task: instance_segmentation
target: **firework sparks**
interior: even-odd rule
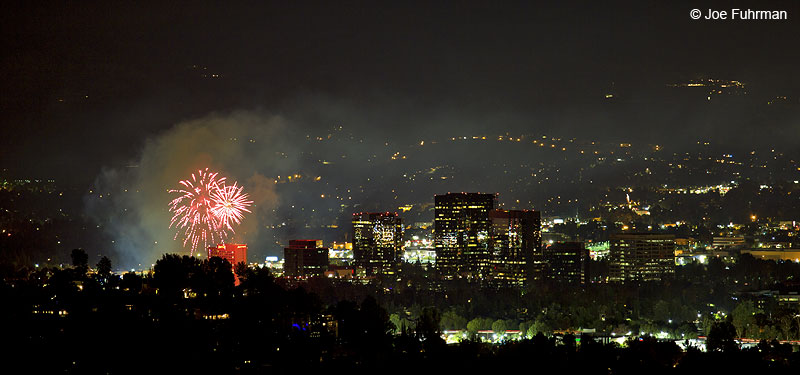
[[[190,253],[194,254],[200,244],[205,247],[223,240],[228,236],[228,231],[233,232],[233,224],[239,225],[245,212],[249,212],[248,207],[253,203],[237,184],[227,185],[225,177],[219,177],[217,173],[209,171],[208,168],[191,175],[191,179],[180,181],[182,188],[168,191],[181,195],[169,202],[169,209],[173,214],[170,224],[170,228],[178,228],[175,239],[183,232],[183,245],[191,244]]]
[[[253,202],[248,199],[248,195],[242,192],[243,188],[235,183],[229,187],[222,183],[218,189],[211,193],[211,198],[215,205],[211,208],[211,212],[219,221],[219,226],[234,233],[233,224],[239,225],[243,217],[244,212],[250,212],[248,208]]]

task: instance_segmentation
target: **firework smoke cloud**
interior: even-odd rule
[[[188,253],[183,240],[195,241],[194,248],[204,243],[187,231],[176,237],[175,226],[183,223],[177,222],[170,228],[172,216],[168,204],[176,199],[175,194],[170,194],[177,181],[201,170],[224,171],[225,177],[244,182],[231,184],[216,180],[220,187],[208,193],[213,223],[205,223],[218,227],[213,236],[207,231],[205,241],[210,243],[221,239],[220,232],[225,232],[227,242],[245,242],[256,248],[270,241],[260,237],[259,229],[272,223],[278,200],[272,176],[293,165],[293,161],[280,151],[287,146],[284,139],[279,136],[286,125],[282,118],[251,111],[240,111],[224,115],[214,114],[201,119],[179,123],[169,130],[147,141],[138,158],[125,167],[107,169],[96,179],[92,193],[86,197],[87,212],[107,234],[109,246],[116,254],[120,266],[129,267],[148,266],[165,253]],[[246,220],[242,220],[244,212],[252,212]],[[234,234],[233,226],[241,224]],[[202,236],[204,231],[193,233]],[[187,185],[180,185],[186,191]]]

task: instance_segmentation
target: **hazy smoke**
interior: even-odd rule
[[[169,228],[170,215],[167,205],[172,198],[168,190],[177,187],[178,181],[189,177],[192,172],[207,167],[227,177],[229,181],[239,181],[254,202],[251,215],[247,213],[233,240],[245,242],[258,246],[259,228],[271,224],[278,199],[275,189],[275,181],[270,177],[294,162],[278,148],[284,142],[280,137],[286,127],[283,118],[256,112],[239,111],[224,115],[214,114],[201,119],[179,123],[169,130],[146,141],[139,157],[126,168],[107,169],[97,178],[94,191],[86,199],[88,213],[103,227],[111,239],[120,265],[134,267],[140,264],[147,266],[162,254],[170,252],[185,252],[180,236],[174,241],[176,230]]]
[[[382,98],[363,104],[308,95],[281,106],[281,117],[260,111],[236,111],[209,115],[197,120],[181,122],[145,141],[138,156],[129,166],[106,169],[96,179],[94,191],[86,199],[87,212],[106,232],[116,253],[115,263],[127,267],[147,266],[166,252],[184,252],[181,238],[174,240],[176,230],[169,228],[168,191],[196,170],[207,167],[242,184],[255,203],[232,240],[248,243],[250,260],[261,260],[263,255],[280,255],[286,241],[297,238],[317,238],[326,241],[345,240],[352,212],[397,210],[401,204],[432,202],[433,195],[453,191],[499,192],[501,201],[511,208],[540,208],[547,198],[566,196],[586,201],[581,180],[612,186],[636,166],[589,168],[583,156],[566,152],[553,152],[536,147],[494,142],[455,142],[455,138],[523,134],[563,138],[581,145],[591,141],[631,142],[641,147],[657,143],[675,153],[692,150],[697,140],[714,133],[715,139],[730,138],[723,150],[735,154],[738,147],[750,149],[761,139],[772,143],[796,140],[796,130],[783,130],[779,125],[752,127],[762,134],[741,142],[749,133],[740,129],[747,118],[731,121],[734,103],[700,111],[695,104],[678,107],[686,110],[654,111],[647,115],[633,104],[618,103],[548,115],[427,105],[423,102]],[[408,222],[433,220],[430,206],[422,205],[402,214]],[[796,120],[791,113],[777,112],[772,118],[777,125]],[[737,132],[725,130],[730,124],[738,124]],[[719,116],[701,117],[693,113],[711,113]],[[554,214],[575,214],[575,209]]]

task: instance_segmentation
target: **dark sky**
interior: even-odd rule
[[[176,123],[215,112],[256,109],[290,116],[311,113],[325,105],[328,112],[365,112],[374,133],[390,138],[407,130],[388,120],[400,113],[409,124],[442,120],[437,131],[445,133],[463,118],[537,119],[548,124],[544,130],[565,129],[574,133],[643,134],[685,119],[669,117],[679,113],[691,118],[695,107],[675,107],[659,96],[665,84],[704,77],[745,81],[753,102],[763,103],[774,96],[786,95],[797,103],[800,81],[797,69],[800,53],[800,3],[794,1],[700,2],[662,1],[612,2],[505,2],[472,1],[316,2],[293,1],[199,4],[163,2],[120,4],[112,2],[4,2],[0,18],[2,33],[0,166],[15,176],[56,177],[80,184],[90,181],[103,166],[119,166],[136,157],[145,140],[171,128]],[[728,10],[732,7],[789,11],[788,21],[694,21],[688,16],[691,8]],[[726,107],[701,114],[713,120],[690,126],[710,126],[710,134],[760,126],[761,115],[747,107],[744,117],[738,104],[736,114]],[[781,134],[797,135],[797,106],[769,124]],[[619,107],[609,112],[600,98],[613,90],[620,98]]]

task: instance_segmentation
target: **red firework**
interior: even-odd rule
[[[183,245],[191,244],[190,254],[194,254],[201,242],[204,247],[224,240],[228,235],[228,231],[233,232],[232,223],[239,224],[243,216],[243,212],[250,212],[247,208],[253,203],[247,199],[247,194],[242,193],[242,188],[235,183],[231,186],[226,186],[226,177],[218,177],[218,173],[212,172],[207,168],[191,175],[191,179],[184,180],[179,182],[184,188],[169,190],[170,193],[177,193],[181,195],[169,203],[169,209],[173,214],[169,228],[175,227],[179,229],[175,236],[175,240],[183,232],[184,239]]]

